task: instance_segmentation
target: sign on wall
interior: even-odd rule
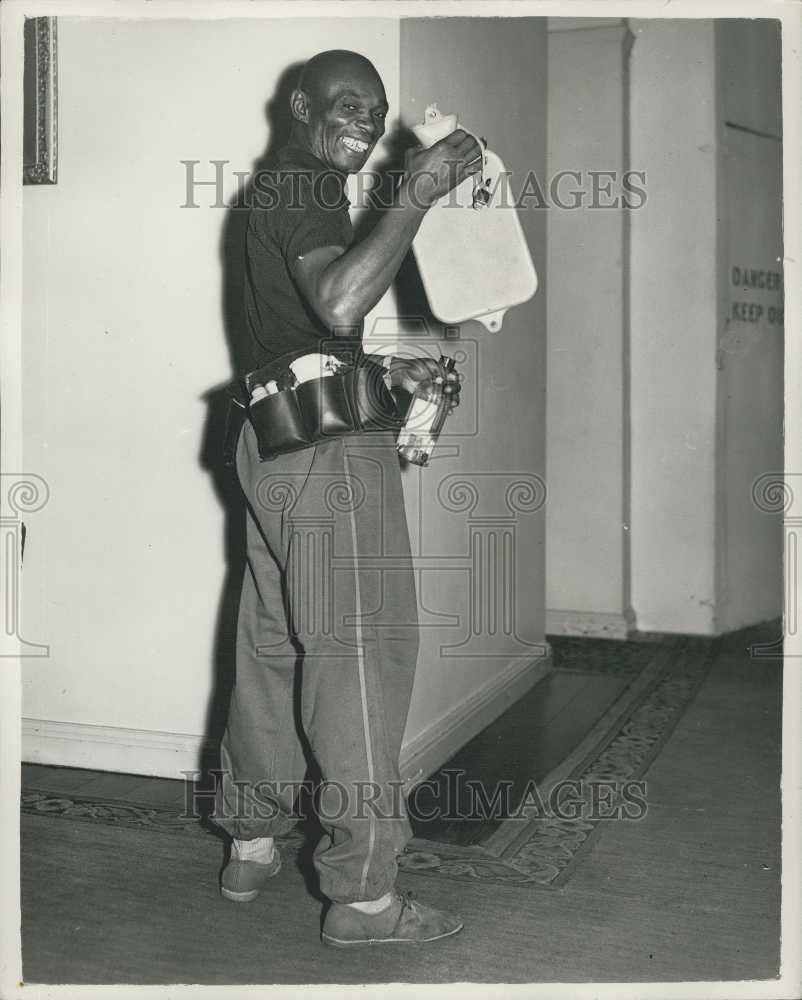
[[[783,469],[783,401],[784,301],[782,224],[782,145],[779,139],[728,126],[724,166],[726,192],[724,281],[726,285],[718,355],[719,379],[719,447],[722,458],[718,516],[724,531],[718,555],[722,597],[722,628],[736,628],[748,622],[771,619],[782,613],[782,525],[779,519],[756,507],[752,487],[760,477]]]

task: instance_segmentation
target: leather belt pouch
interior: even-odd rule
[[[365,431],[397,429],[402,421],[395,402],[384,381],[384,369],[372,363],[362,363],[357,367],[302,383],[297,388],[284,390],[250,404],[248,411],[257,436],[260,458],[265,461],[280,454],[299,450],[313,444]]]
[[[246,416],[246,409],[244,405],[232,398],[228,404],[221,453],[223,466],[227,468],[235,468],[236,460],[236,451],[239,435]]]
[[[262,460],[270,459],[281,453],[292,452],[309,446],[313,442],[307,432],[301,413],[295,390],[288,389],[265,397],[249,405],[248,412],[256,434],[260,456]]]
[[[344,375],[335,374],[304,382],[296,388],[295,392],[306,429],[312,442],[354,433],[359,428],[348,399],[348,386]]]

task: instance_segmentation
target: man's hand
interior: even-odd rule
[[[402,184],[412,204],[427,209],[465,179],[481,171],[484,152],[476,139],[460,128],[430,147],[410,149],[406,155],[405,174]]]
[[[447,372],[440,363],[430,358],[411,358],[393,357],[389,368],[392,385],[399,387],[413,395],[420,387],[433,388],[436,379],[442,379],[442,389],[449,403],[449,413],[459,405],[459,395],[461,388],[461,378],[455,371]]]

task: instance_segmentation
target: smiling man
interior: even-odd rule
[[[237,443],[237,471],[247,502],[247,563],[238,617],[235,684],[221,748],[221,776],[214,818],[232,837],[231,856],[222,874],[221,892],[238,903],[253,900],[282,864],[273,838],[292,829],[294,801],[307,767],[306,743],[323,777],[317,810],[324,832],[313,858],[322,891],[331,901],[323,923],[322,941],[336,946],[442,939],[462,929],[460,919],[401,895],[396,890],[397,859],[411,836],[397,769],[418,654],[417,600],[394,434],[386,429],[326,440],[262,462],[254,425],[246,419]],[[477,141],[460,130],[428,149],[410,151],[394,200],[364,240],[354,242],[345,193],[345,177],[361,170],[384,131],[388,107],[382,82],[372,63],[357,53],[338,50],[321,53],[307,62],[290,102],[294,124],[289,143],[276,155],[262,204],[251,209],[247,231],[246,326],[238,338],[239,373],[249,385],[285,378],[290,364],[305,355],[322,353],[359,360],[364,317],[391,285],[428,208],[482,165]],[[384,362],[390,383],[411,390],[442,372],[433,360],[392,358]],[[458,385],[446,383],[456,406]],[[345,483],[350,501],[335,491]],[[293,708],[300,687],[300,713]],[[333,613],[319,616],[329,601]]]

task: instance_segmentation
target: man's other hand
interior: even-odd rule
[[[412,203],[423,208],[428,208],[468,177],[481,171],[484,151],[474,137],[462,129],[458,129],[428,148],[415,148],[407,152],[406,157],[404,181]]]
[[[449,413],[459,405],[459,395],[461,388],[461,376],[455,371],[447,372],[439,362],[430,358],[410,358],[394,357],[390,367],[391,380],[393,385],[413,394],[420,388],[426,389],[433,388],[436,379],[441,379],[443,391],[449,403]]]

